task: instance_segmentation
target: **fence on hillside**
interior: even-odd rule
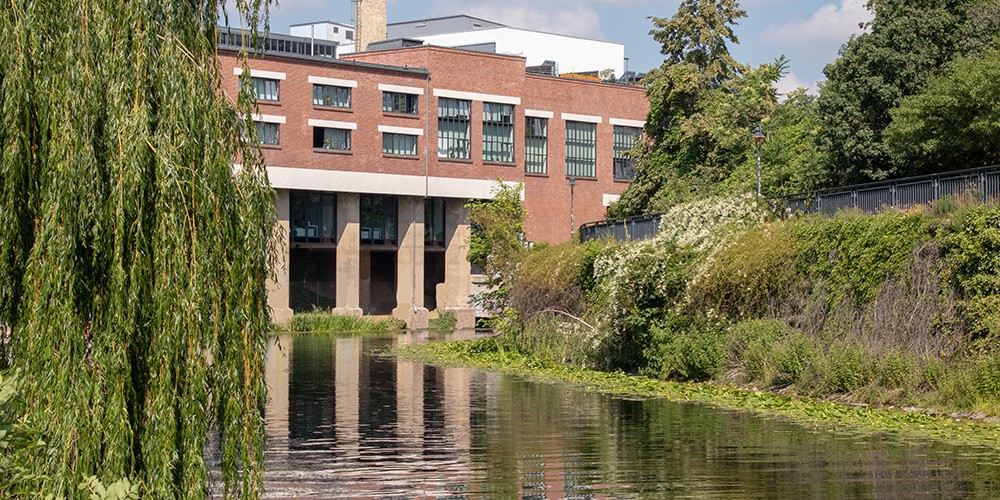
[[[984,203],[1000,199],[1000,165],[919,176],[781,196],[771,200],[774,211],[780,217],[796,214],[809,214],[816,213],[832,215],[842,210],[856,210],[866,213],[875,213],[890,208],[898,208],[931,203],[948,197],[973,199]],[[662,214],[656,214],[617,220],[608,220],[586,223],[579,227],[580,242],[609,237],[619,241],[641,240],[653,237],[659,230]]]
[[[783,196],[774,200],[774,207],[781,217],[797,213],[817,213],[832,215],[842,210],[856,210],[866,213],[875,213],[890,208],[898,208],[931,203],[947,197],[959,198],[964,197],[984,202],[1000,199],[1000,166],[986,167],[884,181]]]
[[[578,231],[581,242],[597,239],[612,238],[618,241],[627,241],[648,239],[656,235],[660,226],[661,215],[649,215],[617,220],[607,220],[587,223],[580,226]]]

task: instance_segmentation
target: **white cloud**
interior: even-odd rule
[[[459,13],[494,21],[513,27],[585,37],[604,39],[600,24],[601,19],[597,12],[587,4],[580,2],[552,1],[543,3],[526,0],[511,0],[499,5],[496,1],[474,0],[465,1],[453,0],[439,0],[436,4],[436,10],[442,15],[453,15]]]
[[[789,93],[801,87],[805,87],[809,93],[815,94],[817,91],[817,86],[815,82],[811,83],[801,81],[794,72],[788,72],[779,80],[775,84],[777,90],[782,99]]]
[[[865,0],[841,0],[840,5],[830,4],[823,5],[808,19],[797,18],[780,25],[769,25],[761,35],[762,40],[790,45],[806,44],[813,45],[825,45],[831,43],[843,43],[852,35],[862,32],[859,24],[872,19],[872,13],[865,8]]]

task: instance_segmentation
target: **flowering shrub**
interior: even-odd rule
[[[678,205],[662,216],[660,233],[653,239],[616,246],[599,256],[594,263],[597,296],[603,312],[601,318],[606,336],[602,342],[614,368],[634,369],[645,365],[646,356],[641,354],[650,340],[649,331],[654,327],[660,327],[686,300],[686,289],[708,260],[736,234],[763,222],[764,214],[756,208],[752,196],[714,197]]]

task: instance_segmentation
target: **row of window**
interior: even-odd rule
[[[438,158],[471,160],[471,101],[440,97],[438,101]],[[509,104],[484,102],[482,116],[483,134],[482,161],[514,164],[514,106]],[[596,124],[587,122],[566,121],[566,176],[596,177]],[[527,117],[525,127],[525,173],[543,175],[548,173],[548,118]],[[628,153],[635,145],[641,134],[641,128],[614,125],[614,178],[618,180],[631,180],[634,176],[635,162]],[[330,85],[314,84],[313,105],[341,108],[351,108],[351,88]],[[350,151],[351,130],[314,127],[313,148]],[[417,156],[417,136],[394,133],[382,133],[382,154],[409,156]],[[383,112],[418,115],[418,95],[386,91],[383,94]],[[263,101],[279,101],[279,80],[253,77],[253,86],[257,99]],[[258,134],[262,144],[277,145],[280,141],[278,124],[258,123]]]
[[[336,244],[337,207],[336,194],[324,192],[290,191],[291,241],[297,243]],[[387,196],[365,195],[360,197],[360,239],[362,245],[397,245],[398,209],[397,197]],[[445,247],[445,200],[440,198],[429,198],[425,200],[424,215],[424,236],[425,246],[434,247]]]

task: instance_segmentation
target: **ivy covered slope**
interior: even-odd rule
[[[1000,207],[944,201],[935,206],[872,216],[848,213],[832,218],[808,217],[768,222],[749,197],[707,199],[678,205],[664,216],[660,234],[653,240],[620,244],[609,242],[571,243],[522,249],[515,263],[497,345],[501,349],[553,363],[640,374],[666,380],[699,381],[880,405],[910,406],[1000,415]]]
[[[265,282],[271,267],[276,215],[263,164],[252,138],[252,93],[245,87],[237,97],[224,93],[215,56],[220,2],[12,1],[0,10],[0,214],[0,368],[18,372],[19,395],[1,410],[32,446],[3,443],[0,488],[4,496],[36,498],[39,492],[72,499],[97,490],[151,498],[203,498],[209,494],[208,446],[214,429],[221,477],[214,494],[255,497],[261,491],[264,434],[261,408],[266,400],[264,365],[269,320]],[[266,14],[266,0],[236,1],[244,25],[257,26]]]

